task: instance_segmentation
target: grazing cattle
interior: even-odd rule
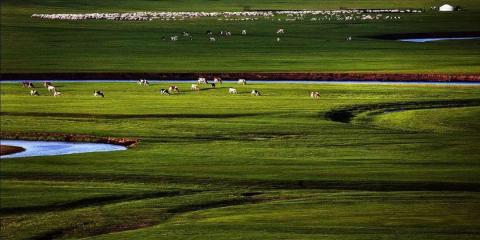
[[[238,84],[245,85],[247,84],[246,80],[244,79],[239,79],[238,82]]]
[[[178,36],[174,35],[176,36],[171,36],[170,39],[171,41],[175,41],[174,42],[178,40]]]
[[[162,95],[170,95],[169,91],[165,89],[161,89],[160,92]]]
[[[30,90],[30,95],[33,96],[39,96],[39,93],[35,90]]]
[[[46,87],[47,89],[48,86],[52,86],[52,83],[50,82],[45,81],[43,84],[45,88]]]
[[[208,80],[205,79],[207,78],[200,77],[199,79],[198,77],[197,83],[200,84],[208,84]]]
[[[215,83],[211,83],[211,87],[214,88],[216,87],[216,84]]]
[[[246,30],[242,30],[241,33],[243,35],[247,35],[247,31]]]
[[[278,29],[276,33],[279,34],[284,34],[285,33],[284,29]]]
[[[49,92],[56,92],[56,88],[53,86],[48,86],[47,89]]]
[[[200,89],[199,85],[195,84],[192,84],[191,86],[191,90],[197,91],[201,90]]]
[[[32,82],[22,82],[22,86],[28,88],[35,88],[35,87]]]
[[[320,93],[318,92],[311,92],[310,95],[311,98],[314,99],[319,99],[320,97]]]
[[[261,96],[260,92],[256,90],[252,90],[251,93],[252,96]]]
[[[101,91],[94,91],[94,94],[92,94],[96,97],[102,97],[103,98],[104,97],[104,93]]]
[[[224,34],[227,36],[231,36],[232,35],[231,32],[228,31]]]
[[[347,41],[351,41],[352,39],[351,35],[350,37],[349,35],[346,39]]]
[[[223,83],[222,79],[218,77],[214,77],[214,79],[213,79],[215,84],[222,84]]]
[[[188,37],[191,35],[187,32],[182,32],[182,34],[184,37]]]
[[[145,86],[149,86],[150,85],[148,80],[144,79],[139,79],[137,82],[138,85]]]
[[[53,94],[54,97],[61,96],[61,92],[55,91]]]
[[[212,31],[208,30],[206,32],[207,35],[212,35],[214,33]]]
[[[168,89],[169,94],[171,92],[172,93],[176,92],[177,94],[179,92],[179,88],[177,86],[173,85],[174,86],[170,86]]]
[[[280,42],[281,41],[280,37],[277,37],[276,40],[276,42]]]
[[[209,40],[211,42],[216,42],[216,39],[214,37],[210,37]]]
[[[229,88],[228,92],[230,93],[228,94],[237,94],[237,90],[234,88]]]

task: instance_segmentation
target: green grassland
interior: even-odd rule
[[[155,83],[149,87],[141,87],[134,83],[57,83],[64,96],[56,98],[47,95],[46,89],[38,89],[41,97],[29,97],[28,90],[16,84],[3,83],[1,87],[1,132],[54,132],[140,138],[141,143],[126,151],[94,153],[1,160],[1,239],[52,238],[123,239],[450,239],[480,239],[480,183],[479,88],[474,86],[362,85],[251,84],[243,86],[227,82],[215,89],[205,88],[198,92],[188,91],[189,83],[179,83],[181,94],[165,96],[159,94],[159,89],[168,87],[169,83]],[[349,122],[337,122],[327,118],[329,112],[369,105]],[[414,109],[382,113],[381,104],[398,104],[416,102]],[[94,98],[91,92],[96,89],[104,90],[106,98]],[[309,99],[309,91],[321,92],[321,100]],[[264,95],[256,98],[249,95],[251,89],[259,89]],[[238,87],[239,95],[227,95],[230,86]]]
[[[440,13],[428,9],[432,6],[437,6],[444,2],[433,0],[385,1],[315,1],[311,0],[293,1],[196,1],[190,0],[180,1],[110,0],[106,1],[52,0],[45,1],[23,0],[3,0],[1,4],[1,73],[95,72],[384,72],[407,73],[480,73],[480,41],[449,41],[421,44],[372,39],[371,36],[382,34],[428,32],[480,31],[480,4],[476,1],[451,1],[451,4],[463,6],[466,11],[450,13]],[[30,14],[40,13],[130,12],[135,11],[240,11],[244,9],[336,9],[340,8],[420,8],[428,10],[421,14],[400,14],[402,20],[367,22],[313,22],[308,20],[291,22],[264,20],[245,22],[227,22],[209,18],[183,21],[120,22],[108,21],[84,21],[76,22],[33,19]],[[205,30],[230,30],[235,35],[228,39],[221,38],[214,44],[207,41]],[[182,39],[174,43],[160,39],[183,32],[192,32],[193,40]],[[275,40],[275,30],[284,27],[287,33],[278,44]],[[241,29],[248,29],[248,36],[239,36]],[[353,36],[353,41],[345,41],[346,36]]]

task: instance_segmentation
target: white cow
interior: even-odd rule
[[[149,86],[150,85],[148,80],[144,79],[141,79],[137,81],[137,84],[143,86]]]
[[[238,84],[246,85],[247,84],[245,79],[239,79],[238,82]]]
[[[242,30],[241,33],[243,35],[247,35],[247,31],[246,30]]]
[[[61,92],[55,91],[53,94],[54,97],[60,96],[61,94]]]
[[[281,41],[280,37],[277,37],[276,40],[276,42],[280,42]]]
[[[320,97],[320,93],[318,92],[311,92],[310,95],[311,98],[314,99],[319,99]]]
[[[56,92],[56,88],[53,86],[51,85],[47,87],[48,91],[51,92]]]
[[[237,90],[234,88],[229,88],[229,94],[237,94]]]
[[[212,42],[216,42],[216,39],[213,37],[209,37],[209,41]]]
[[[252,96],[261,96],[260,92],[256,90],[252,90],[251,93]]]
[[[174,93],[175,92],[179,93],[177,92],[179,92],[179,88],[177,86],[173,85],[168,88],[168,92]]]
[[[285,32],[283,28],[279,29],[278,29],[276,33],[279,34],[284,34]]]
[[[205,79],[207,78],[201,77],[199,79],[198,77],[197,83],[200,84],[208,84],[208,81]]]
[[[39,96],[39,93],[35,90],[31,90],[30,93],[31,96]]]
[[[201,90],[200,89],[199,85],[195,84],[192,84],[191,86],[191,90],[197,91]]]
[[[219,77],[214,77],[214,79],[213,79],[215,84],[222,84],[223,82],[221,78]]]

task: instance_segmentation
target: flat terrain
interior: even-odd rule
[[[420,44],[374,39],[370,37],[385,34],[466,31],[480,31],[480,5],[478,1],[456,0],[449,3],[463,7],[466,11],[440,14],[429,7],[442,5],[445,1],[429,0],[389,1],[375,0],[339,1],[335,0],[321,1],[308,0],[294,1],[198,1],[190,0],[180,1],[114,0],[99,1],[63,0],[2,0],[1,5],[1,73],[101,72],[371,72],[416,73],[480,73],[480,40],[448,41]],[[302,21],[269,20],[247,21],[218,21],[215,17],[181,21],[152,21],[124,22],[100,20],[70,21],[46,20],[31,18],[31,14],[52,13],[127,12],[138,11],[236,11],[266,9],[280,10],[299,9],[337,9],[341,8],[417,8],[427,10],[419,14],[393,14],[402,18],[395,20],[356,21],[311,21],[309,16]],[[222,30],[231,31],[234,35],[228,39],[220,38],[212,44],[204,34],[208,29],[217,32]],[[181,38],[175,43],[161,38],[180,34],[184,31],[191,32],[192,40]],[[277,44],[275,31],[283,27],[287,32]],[[240,36],[241,29],[247,29],[248,35]],[[345,40],[350,35],[353,41]]]
[[[251,84],[243,86],[226,82],[215,89],[205,88],[198,92],[189,91],[190,83],[178,84],[181,94],[166,96],[159,95],[159,89],[168,87],[169,83],[155,83],[149,87],[141,87],[134,83],[55,83],[64,96],[55,98],[48,95],[46,89],[39,88],[40,97],[28,97],[28,90],[17,84],[1,84],[1,132],[44,132],[139,138],[141,143],[127,151],[1,160],[1,239],[18,239],[82,238],[91,239],[380,239],[480,239],[480,165],[480,126],[478,122],[480,110],[480,88],[472,86]],[[94,98],[92,92],[99,89],[105,92],[106,98]],[[320,100],[309,99],[309,91],[321,92]],[[249,95],[251,89],[259,89],[264,95],[256,98]],[[238,89],[239,95],[227,95],[227,89],[232,86]]]

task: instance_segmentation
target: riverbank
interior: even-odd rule
[[[41,133],[35,132],[31,133],[13,132],[1,132],[1,138],[8,140],[19,140],[42,141],[53,141],[72,142],[95,143],[99,143],[119,145],[126,147],[134,147],[139,141],[138,139],[130,138],[104,137],[100,137],[89,135],[74,134],[56,133]]]
[[[0,145],[0,156],[8,155],[25,151],[25,149],[21,147],[16,146],[4,145]]]
[[[225,80],[232,80],[242,78],[250,80],[297,80],[338,81],[371,81],[394,82],[398,81],[409,82],[423,81],[428,82],[480,82],[480,73],[476,74],[401,74],[379,73],[322,73],[296,72],[282,73],[278,72],[262,73],[248,72],[226,73],[154,73],[149,73],[133,72],[129,73],[113,72],[84,72],[80,73],[5,73],[0,75],[0,80],[94,80],[102,79],[105,80],[130,80],[143,78],[153,80],[191,80],[200,77],[204,77],[208,79],[215,77],[219,77]]]

